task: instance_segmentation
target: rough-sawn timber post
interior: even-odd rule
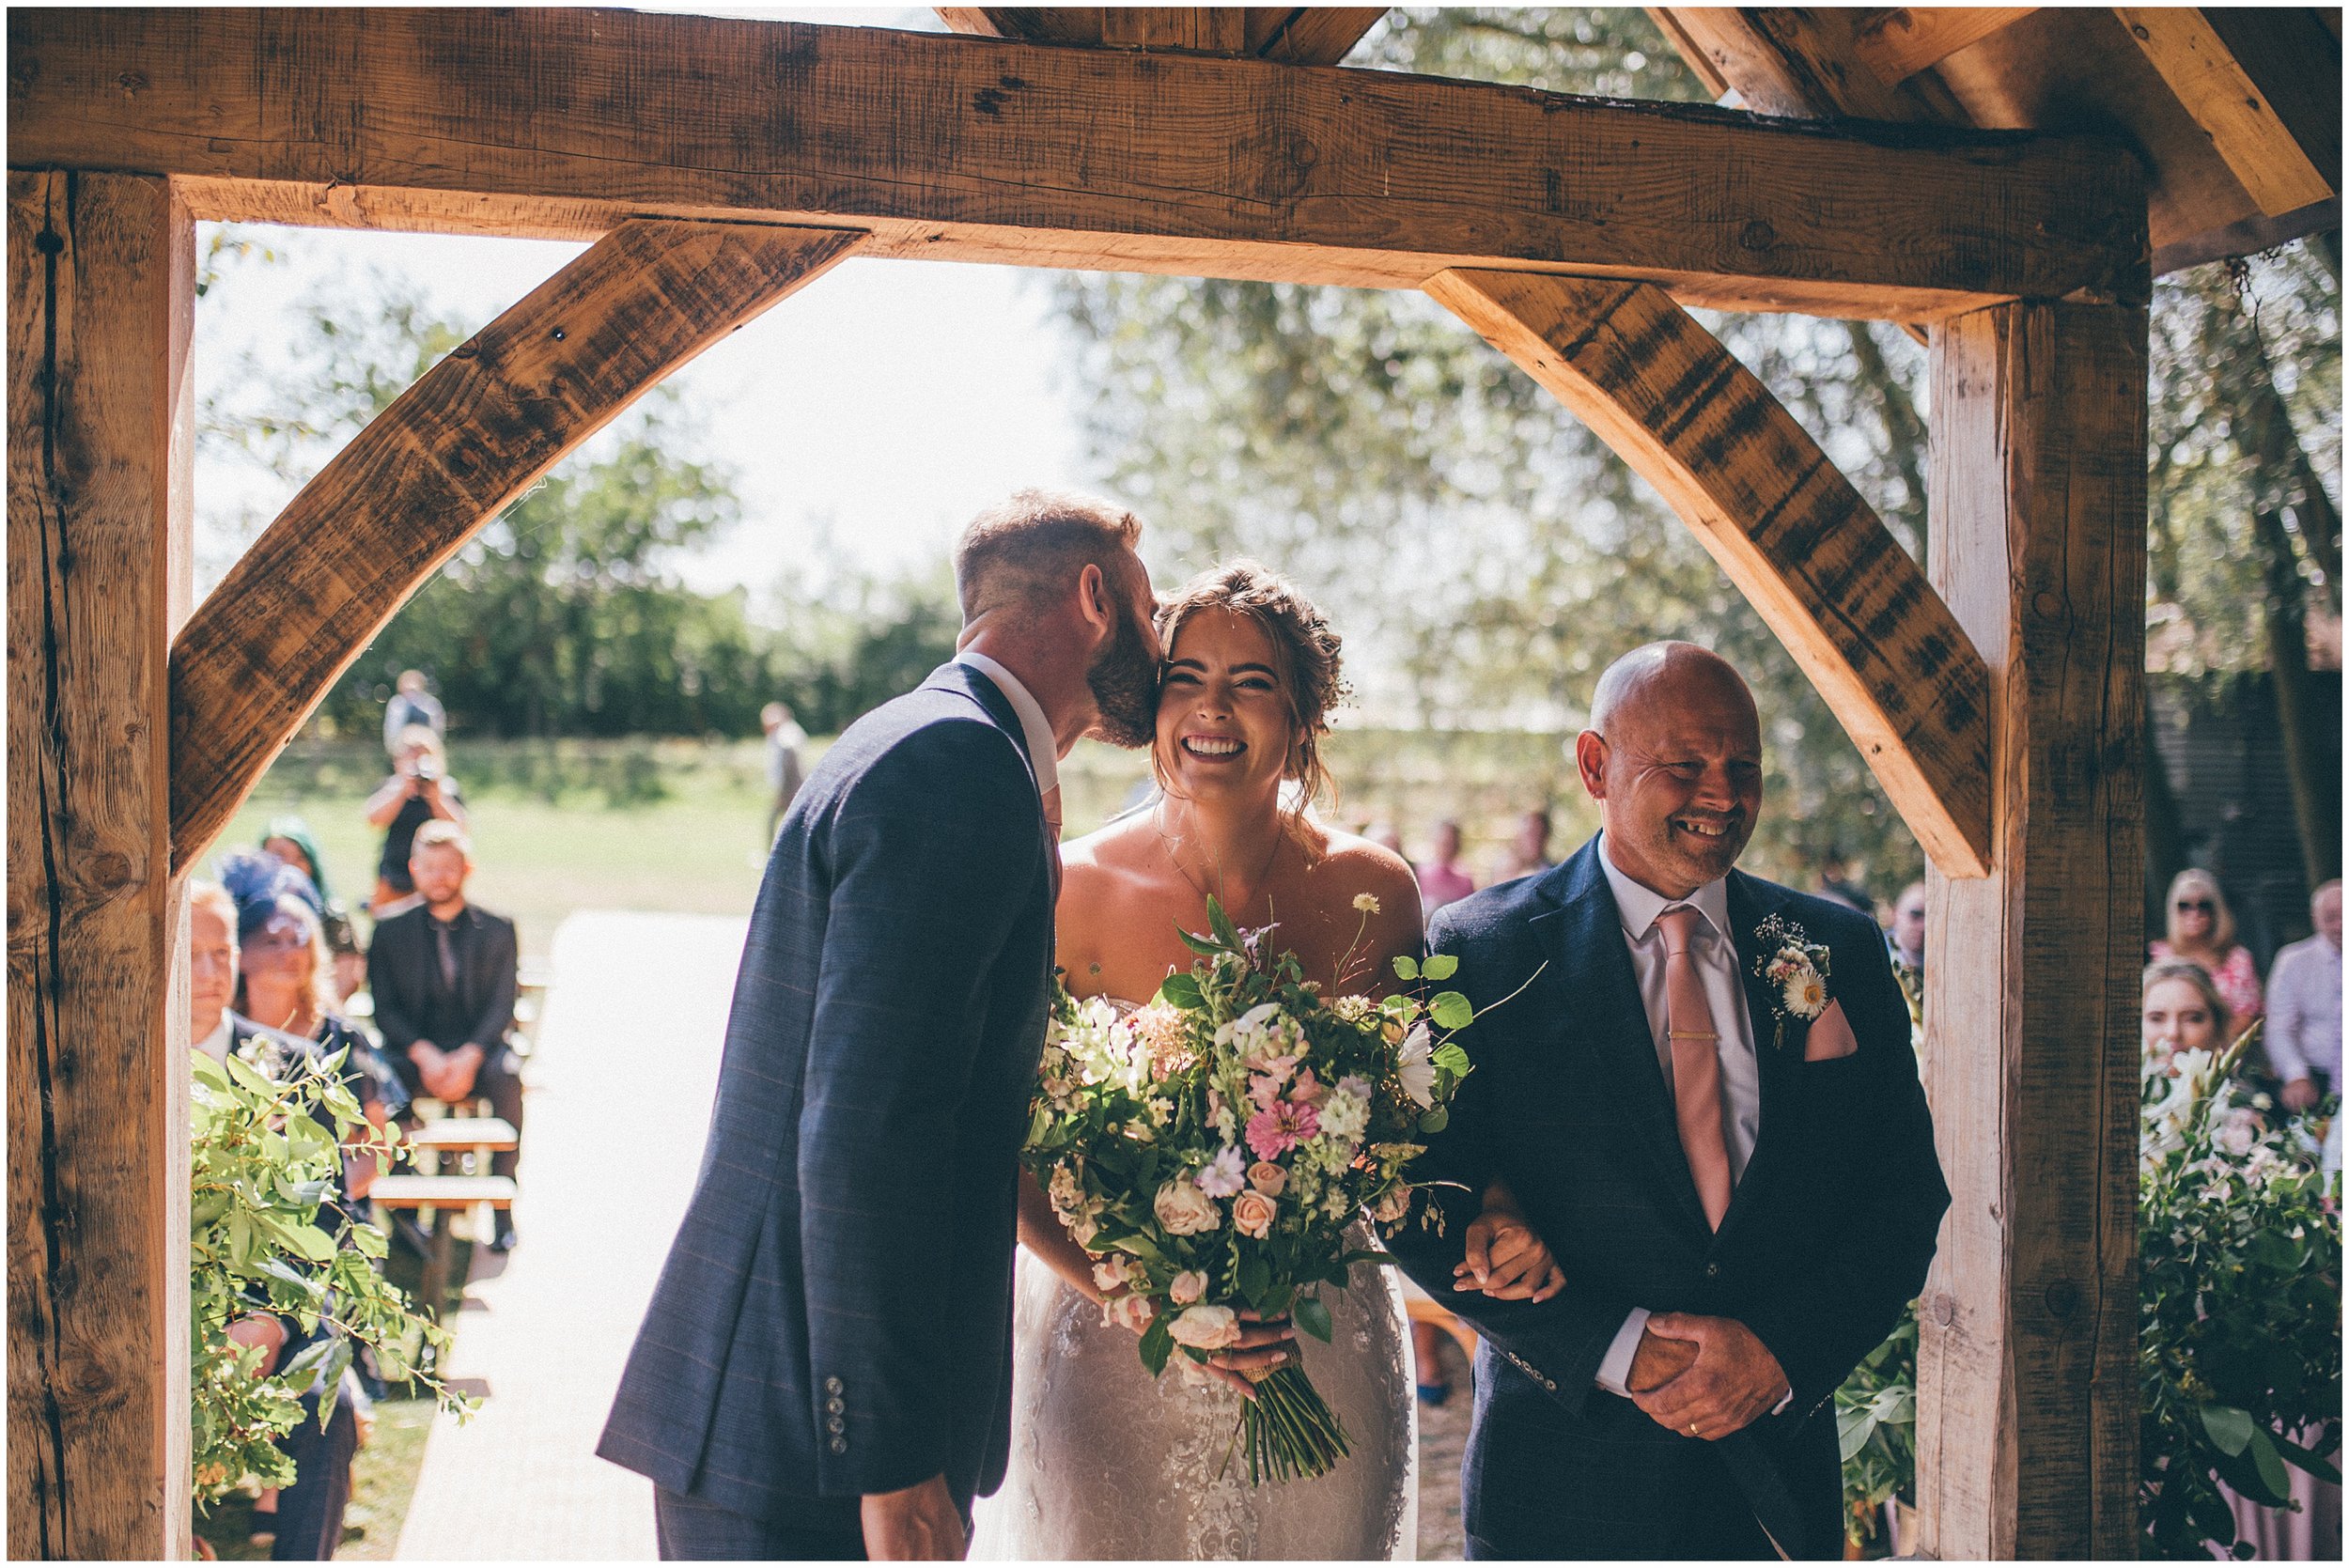
[[[1930,878],[1927,1084],[1953,1203],[1921,1305],[1918,1480],[1923,1553],[1942,1559],[2136,1557],[2138,977],[2142,962],[2142,712],[2147,318],[2141,309],[2034,303],[1991,307],[1934,328],[1929,567],[1934,582],[1989,664],[1993,685],[1993,873],[1983,879]]]
[[[168,872],[165,696],[168,639],[188,606],[192,405],[189,351],[194,273],[194,224],[168,179],[148,176],[11,172],[8,183],[8,1542],[10,1558],[176,1558],[185,1555],[189,1526],[189,1154],[184,895]]]

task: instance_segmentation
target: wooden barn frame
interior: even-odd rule
[[[188,1542],[186,876],[285,742],[408,595],[537,476],[679,364],[850,254],[1425,289],[1564,401],[1663,492],[1825,692],[1931,857],[1930,1088],[1954,1203],[1921,1308],[1920,1504],[1926,1556],[2134,1556],[2137,1461],[2135,1245],[2149,240],[2144,170],[2119,141],[1891,124],[1818,123],[1334,68],[1377,10],[948,12],[965,37],[606,11],[15,11],[8,18],[8,1504],[12,1557],[178,1557]],[[426,374],[305,488],[198,613],[189,614],[194,222],[205,219],[595,240],[590,249]],[[1929,555],[1916,564],[1788,413],[1682,306],[1892,319],[1928,336],[1932,377]]]

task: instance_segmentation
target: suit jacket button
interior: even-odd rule
[[[1719,1264],[1716,1262],[1708,1262],[1705,1266],[1704,1272],[1706,1279],[1718,1279],[1720,1271]]]
[[[845,1402],[839,1397],[835,1395],[825,1403],[824,1408],[828,1414],[837,1416],[845,1413]]]
[[[825,1378],[824,1389],[829,1395],[840,1395],[844,1390],[844,1385],[841,1379],[836,1376]]]
[[[831,1438],[830,1449],[835,1454],[844,1454],[848,1450],[848,1444],[845,1436],[835,1436]]]
[[[846,1428],[845,1419],[841,1416],[835,1414],[827,1419],[826,1429],[836,1436],[844,1433]]]

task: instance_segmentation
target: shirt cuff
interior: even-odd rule
[[[1774,1417],[1784,1413],[1790,1406],[1793,1401],[1794,1393],[1790,1384],[1776,1405],[1772,1406],[1768,1414]]]
[[[1632,1394],[1626,1383],[1650,1314],[1647,1309],[1634,1308],[1627,1314],[1601,1362],[1595,1379],[1599,1389],[1626,1399]]]

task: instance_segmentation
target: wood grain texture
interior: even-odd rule
[[[171,650],[172,771],[169,816],[174,864],[192,866],[330,687],[403,602],[469,538],[563,458],[677,367],[848,254],[861,237],[852,232],[635,219],[621,225],[426,373],[306,484],[194,615]]]
[[[1251,7],[1217,8],[935,8],[951,31],[972,35],[1087,46],[1161,48],[1274,59],[1299,65],[1334,65],[1385,12],[1385,8],[1297,7]]]
[[[2142,891],[2146,318],[2135,310],[2043,304],[1996,308],[1946,323],[1934,332],[1930,576],[1990,664],[1995,692],[1993,874],[1978,880],[1929,877],[1926,1080],[1952,1205],[1921,1301],[1918,1472],[1923,1555],[1942,1559],[2136,1556],[2137,1415],[2136,1175]]]
[[[2202,12],[2193,8],[2115,8],[2124,27],[2264,214],[2276,217],[2333,195],[2338,176],[2339,102],[2335,90],[2332,136],[2337,154],[2330,174],[2321,171]]]
[[[168,877],[165,665],[174,615],[187,604],[193,394],[188,352],[195,275],[193,223],[163,178],[10,173],[8,194],[8,1539],[11,1558],[166,1558],[185,1555],[189,1514],[188,1073],[182,889]]]
[[[9,159],[18,164],[163,169],[186,176],[200,217],[565,234],[644,213],[853,226],[874,232],[872,254],[1409,287],[1455,264],[1641,276],[1695,303],[1923,320],[2007,297],[2143,297],[2142,194],[2117,143],[1895,128],[1797,126],[1703,106],[1613,103],[1485,85],[1180,54],[1042,47],[996,39],[596,10],[19,10],[10,12]]]
[[[1893,85],[1933,66],[1952,54],[2030,15],[2036,8],[1962,7],[1896,8],[1863,13],[1856,18],[1850,43],[1855,55],[1881,83]]]
[[[1990,686],[1984,663],[1920,569],[1808,434],[1729,350],[1658,289],[1642,284],[1517,273],[1451,272],[1431,281],[1426,290],[1555,395],[1660,492],[1751,602],[1828,701],[1934,862],[1954,877],[1979,877],[1989,867]]]
[[[1839,116],[1879,120],[1920,120],[1926,117],[1921,106],[1898,95],[1861,61],[1852,40],[1856,12],[1836,9],[1672,8],[1672,38],[1687,56],[1693,49],[1708,62],[1705,73],[1735,90],[1747,107],[1777,116]]]

